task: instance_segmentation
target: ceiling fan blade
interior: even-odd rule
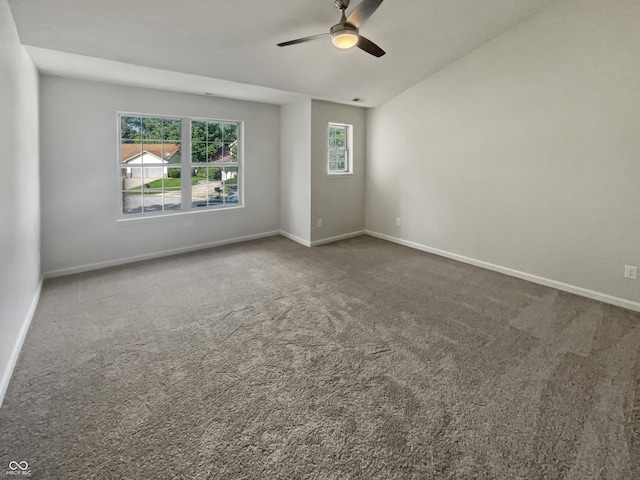
[[[331,34],[327,33],[324,33],[326,34],[322,34],[310,36],[277,44],[277,46],[281,47],[303,43],[317,39],[329,36]]]
[[[347,19],[347,22],[353,25],[357,28],[361,28],[362,24],[375,12],[382,2],[384,0],[363,0],[352,12]]]
[[[357,47],[374,56],[379,57],[383,56],[386,52],[377,45],[365,37],[360,35],[358,40]]]

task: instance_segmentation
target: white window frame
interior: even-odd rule
[[[232,210],[245,208],[244,195],[244,122],[239,120],[158,114],[118,111],[116,116],[117,124],[117,182],[118,208],[117,221],[145,220],[163,217],[208,213]],[[144,212],[144,205],[140,213],[125,214],[123,203],[122,175],[123,161],[122,157],[121,138],[122,117],[132,117],[177,120],[181,120],[181,159],[180,164],[174,164],[181,169],[181,177],[184,181],[183,172],[189,172],[188,182],[181,181],[181,208],[177,210],[166,210],[155,212]],[[192,200],[191,169],[206,166],[216,166],[216,164],[208,163],[192,162],[192,122],[205,122],[228,123],[236,124],[238,129],[237,138],[237,162],[230,166],[237,166],[238,170],[237,180],[238,203],[219,205],[211,205],[203,207],[192,207]]]
[[[329,122],[327,128],[326,144],[327,148],[326,166],[327,170],[327,175],[331,177],[336,177],[352,175],[354,173],[353,156],[353,125],[335,122]],[[330,131],[331,127],[341,127],[346,128],[346,143],[345,148],[331,148],[329,144],[330,142]],[[330,167],[330,157],[332,151],[345,151],[345,159],[346,169],[343,171],[333,171]]]

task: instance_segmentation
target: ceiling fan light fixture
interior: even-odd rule
[[[354,10],[347,16],[345,12],[349,5],[351,0],[334,0],[335,5],[341,12],[341,18],[340,22],[331,27],[329,33],[314,35],[283,42],[277,44],[278,47],[284,47],[321,39],[330,36],[333,44],[336,48],[343,49],[348,49],[356,47],[373,56],[378,57],[385,55],[385,51],[373,42],[364,36],[359,35],[359,31],[365,21],[373,14],[384,0],[362,0]]]
[[[333,45],[340,49],[348,49],[356,46],[359,40],[358,30],[353,26],[346,24],[340,24],[335,26],[331,30],[331,37]]]

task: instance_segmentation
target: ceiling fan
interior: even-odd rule
[[[338,48],[343,49],[348,49],[355,46],[374,56],[379,57],[385,55],[385,51],[371,41],[360,34],[359,30],[364,22],[371,16],[384,0],[363,0],[351,13],[347,18],[345,11],[349,6],[351,0],[335,0],[335,5],[341,12],[341,19],[339,23],[331,27],[330,32],[328,33],[310,36],[277,44],[277,46],[282,47],[306,42],[330,36],[333,44]]]

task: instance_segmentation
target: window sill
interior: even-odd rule
[[[346,172],[342,173],[327,173],[327,177],[332,178],[340,178],[349,177],[354,175],[354,172]]]
[[[186,220],[196,215],[210,214],[208,215],[216,214],[220,212],[234,211],[246,208],[245,205],[238,205],[238,206],[219,208],[214,209],[210,208],[197,209],[193,209],[186,211],[175,212],[147,216],[141,215],[134,215],[123,217],[121,216],[116,219],[116,224],[126,225],[137,224],[138,222],[147,223],[176,220],[181,218]]]

